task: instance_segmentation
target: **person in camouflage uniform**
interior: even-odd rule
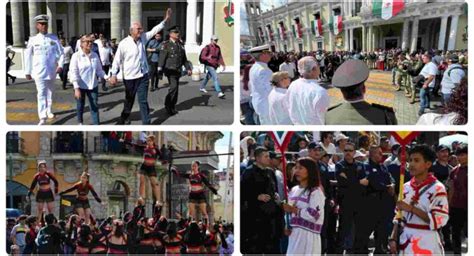
[[[410,84],[411,90],[410,100],[410,104],[414,104],[415,103],[416,93],[416,86],[414,82],[413,84],[413,77],[414,79],[417,75],[418,76],[424,65],[423,62],[418,54],[414,53],[410,55],[410,63],[411,63],[408,70]]]
[[[397,63],[397,74],[396,78],[397,84],[397,91],[401,89],[402,88],[404,88],[405,94],[405,96],[410,97],[411,97],[412,92],[411,84],[411,80],[408,73],[408,70],[410,66],[410,60],[406,59],[406,57],[402,54],[400,54]]]

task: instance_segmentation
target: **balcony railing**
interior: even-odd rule
[[[94,153],[99,154],[124,154],[136,156],[141,156],[143,151],[140,147],[133,146],[129,143],[122,142],[118,140],[102,136],[94,136]]]
[[[7,153],[19,154],[23,154],[24,152],[24,139],[19,137],[8,137],[7,140]]]
[[[60,134],[52,139],[51,142],[51,147],[52,153],[60,154],[77,153],[82,153],[86,152],[84,145],[83,133],[71,133],[67,134]]]

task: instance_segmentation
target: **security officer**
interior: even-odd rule
[[[38,107],[39,125],[45,124],[48,118],[54,118],[54,114],[52,112],[52,95],[54,88],[54,83],[56,78],[56,74],[62,72],[63,62],[63,49],[56,35],[48,33],[48,23],[49,17],[46,15],[39,15],[33,18],[36,23],[36,27],[39,33],[35,36],[30,37],[25,52],[25,70],[24,70],[27,80],[35,80],[37,91],[37,101]]]
[[[367,195],[363,198],[359,216],[360,216],[358,223],[360,223],[356,231],[354,249],[354,253],[361,254],[368,254],[368,244],[371,233],[375,231],[375,254],[387,254],[386,249],[388,245],[388,240],[389,232],[387,229],[387,221],[391,215],[389,213],[394,211],[394,207],[390,208],[390,204],[395,201],[394,181],[387,169],[382,163],[383,157],[382,148],[378,145],[370,146],[369,153],[369,163],[365,165],[365,171],[368,180]]]
[[[282,211],[276,199],[277,191],[277,181],[274,173],[270,168],[270,158],[268,150],[262,147],[255,148],[255,163],[247,168],[242,175],[241,182],[241,190],[242,242],[242,252],[246,254],[280,254],[280,239],[283,234],[284,220]]]
[[[346,101],[329,108],[326,117],[326,125],[360,125],[383,124],[388,124],[397,125],[397,120],[394,111],[392,108],[376,104],[371,104],[365,101],[364,97],[366,91],[365,82],[369,76],[369,70],[366,64],[360,60],[349,60],[340,65],[340,66],[336,71],[332,80],[333,87],[341,88],[340,89],[345,100]]]
[[[192,68],[187,59],[185,50],[180,38],[180,32],[178,26],[173,26],[168,29],[170,39],[163,42],[160,48],[158,67],[158,71],[165,74],[168,78],[169,84],[169,91],[165,100],[165,106],[166,110],[169,115],[174,115],[178,113],[175,107],[178,99],[179,78],[182,76],[182,66],[185,66],[188,75],[192,75]]]
[[[336,243],[336,254],[342,254],[345,248],[347,254],[352,252],[352,231],[354,224],[356,231],[359,227],[359,223],[355,219],[362,206],[362,200],[365,193],[368,182],[367,178],[366,178],[364,165],[354,159],[355,151],[355,145],[349,141],[345,146],[344,151],[344,159],[336,164],[336,176],[338,187],[338,202],[340,207],[339,214],[339,225]]]

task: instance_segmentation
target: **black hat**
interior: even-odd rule
[[[467,154],[468,152],[468,148],[466,144],[462,144],[464,145],[459,146],[456,150],[455,154],[458,155],[463,154]]]
[[[309,143],[308,148],[309,149],[313,149],[318,148],[316,147],[320,144],[317,144],[317,143],[313,141],[314,142]]]
[[[269,154],[270,159],[279,159],[281,158],[281,154],[279,153],[273,152],[275,151],[270,151]]]
[[[453,63],[457,63],[459,62],[459,58],[458,55],[454,54],[450,54],[452,55],[449,55],[448,60],[452,61]]]
[[[450,151],[449,147],[448,147],[445,145],[439,145],[438,147],[437,145],[436,152],[444,151],[442,150],[448,150],[448,152]]]
[[[179,27],[175,25],[176,26],[171,26],[167,31],[170,33],[180,33]]]
[[[338,67],[334,74],[332,81],[333,86],[339,88],[343,88],[357,85],[362,83],[368,79],[369,75],[369,70],[367,66],[364,61],[352,59],[346,61]]]

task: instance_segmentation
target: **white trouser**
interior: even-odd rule
[[[48,113],[52,113],[51,109],[52,105],[52,93],[54,88],[54,84],[55,80],[35,80],[37,92],[37,103],[38,113],[39,119],[47,119],[47,115]]]

